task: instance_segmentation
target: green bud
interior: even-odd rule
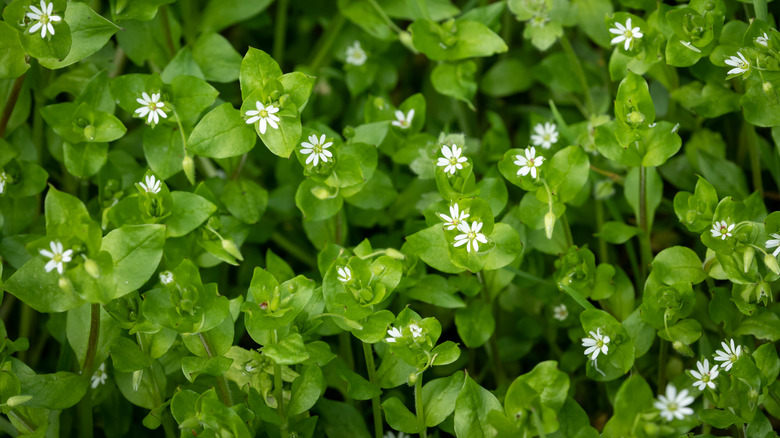
[[[362,330],[363,326],[357,322],[346,318],[343,321],[347,326],[354,330]]]
[[[193,158],[190,155],[186,154],[182,162],[182,167],[187,178],[190,184],[195,184],[195,167]]]
[[[399,260],[403,260],[405,259],[405,255],[399,251],[395,249],[391,248],[387,248],[385,252],[386,255],[394,259]]]
[[[776,258],[771,254],[765,254],[764,259],[764,263],[767,268],[774,273],[778,275],[780,275],[780,267]]]
[[[207,226],[212,229],[218,231],[221,229],[221,221],[215,216],[211,216],[207,222]]]
[[[768,82],[763,82],[762,87],[763,91],[768,98],[772,101],[776,103],[777,103],[778,99],[778,97],[775,89],[772,83]]]
[[[402,44],[409,50],[416,54],[419,53],[413,43],[411,33],[406,31],[402,31],[404,32],[399,33],[399,39]]]
[[[544,216],[544,221],[546,236],[548,239],[552,239],[556,218],[555,214],[551,210]]]
[[[84,256],[84,267],[86,271],[91,277],[96,278],[100,278],[100,269],[95,261]]]
[[[344,128],[342,134],[343,132],[344,137],[348,140],[354,137],[355,133],[355,129],[353,127],[349,126],[348,126]]]
[[[88,125],[84,128],[84,134],[87,140],[92,141],[94,141],[96,134],[96,129],[92,124]]]
[[[673,341],[672,345],[675,351],[682,355],[686,357],[693,357],[694,353],[692,349],[687,345],[680,341]]]
[[[71,282],[67,277],[63,277],[61,276],[58,280],[58,284],[61,290],[62,289],[64,292],[69,293],[75,293],[75,291]]]
[[[373,291],[369,289],[365,288],[364,288],[359,291],[359,300],[362,302],[366,303],[371,301],[374,297]]]
[[[645,120],[645,116],[640,112],[635,110],[631,112],[626,116],[626,121],[629,125],[633,127],[637,127],[642,124]]]
[[[6,402],[6,404],[10,407],[14,407],[22,405],[30,400],[34,397],[30,395],[16,395],[18,396],[13,396],[8,398]]]
[[[278,285],[274,289],[271,300],[268,304],[268,308],[271,312],[275,312],[280,309],[281,301],[281,293]]]
[[[243,257],[240,251],[233,241],[232,239],[223,239],[221,242],[222,246],[228,253],[234,257],[239,260],[243,260]]]
[[[141,382],[143,377],[143,369],[141,369],[133,372],[132,380],[133,386],[134,391],[138,391]]]
[[[744,265],[743,269],[746,274],[749,270],[751,266],[755,256],[755,252],[753,248],[749,247],[748,247],[743,254],[743,265]]]
[[[418,377],[417,373],[411,373],[408,378],[408,381],[409,385],[414,385],[416,382],[418,378]]]
[[[331,195],[330,191],[326,188],[321,186],[318,186],[311,189],[312,194],[317,198],[321,200],[323,200],[327,199],[331,197]]]

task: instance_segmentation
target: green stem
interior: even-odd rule
[[[0,116],[0,138],[4,137],[7,127],[9,121],[18,98],[26,76],[26,73],[15,79],[10,93],[3,109],[2,116]]]
[[[497,342],[497,331],[494,329],[489,339],[489,354],[493,361],[493,369],[496,382],[495,382],[498,387],[506,381],[506,377],[503,369],[503,365],[500,358],[500,353]],[[491,308],[491,314],[494,314],[494,306],[482,271],[478,271],[477,274],[478,279],[482,285],[483,298]],[[497,319],[496,314],[493,318]]]
[[[332,19],[314,51],[314,55],[310,64],[311,69],[316,73],[324,64],[324,62],[328,55],[332,46],[345,23],[345,17],[338,12]]]
[[[19,413],[12,409],[8,412],[9,417],[13,417],[17,421],[26,429],[26,433],[33,433],[36,429],[32,422],[23,415]]]
[[[765,22],[768,22],[767,0],[753,0],[754,10],[755,11],[756,19],[761,20]]]
[[[171,58],[172,59],[176,53],[170,27],[170,23],[166,6],[159,7],[160,19],[161,23],[165,40],[165,44]]]
[[[703,422],[702,423],[702,435],[709,435],[711,431],[711,425],[707,423]],[[703,398],[703,409],[707,410],[711,408],[712,406],[709,399],[705,396]]]
[[[759,196],[763,199],[764,193],[760,157],[758,149],[758,140],[754,127],[747,122],[743,122],[742,131],[743,136],[742,140],[747,144],[750,160],[752,181],[754,189],[759,192]]]
[[[153,396],[155,405],[160,406],[163,402],[164,398],[164,394],[160,391],[160,387],[156,375],[152,366],[148,367],[150,377],[154,391]],[[165,409],[161,413],[162,422],[166,438],[175,438],[173,419],[171,415]],[[145,353],[148,354],[143,341],[143,335],[137,331],[136,336],[140,350]]]
[[[558,287],[565,292],[570,296],[581,306],[586,310],[595,309],[595,306],[591,303],[579,292],[567,285],[562,283],[558,283]]]
[[[348,332],[340,332],[339,335],[339,343],[340,357],[342,357],[350,370],[354,370],[355,363],[353,354],[351,334]]]
[[[465,104],[461,101],[456,100],[452,98],[452,107],[454,111],[460,127],[464,134],[468,137],[474,137],[474,131],[472,128],[469,117],[469,113],[466,111]]]
[[[289,0],[278,0],[277,4],[275,26],[274,32],[273,57],[279,65],[283,64],[284,57],[285,41],[287,24],[288,6]]]
[[[271,240],[289,254],[313,268],[317,268],[317,261],[311,254],[311,252],[301,248],[281,234],[276,232],[271,235]]]
[[[400,34],[404,31],[398,27],[389,17],[381,7],[375,0],[367,0],[374,8],[386,24],[394,31],[399,34]]]
[[[511,266],[506,266],[501,268],[512,273],[517,276],[525,279],[550,286],[556,287],[555,282],[547,279],[541,278]]]
[[[93,373],[100,328],[100,304],[92,304],[90,308],[90,327],[88,337],[88,343],[84,363],[82,369],[82,375],[91,378]],[[79,403],[78,410],[81,423],[80,437],[91,438],[93,434],[92,390],[91,385],[82,399]]]
[[[567,216],[565,212],[561,215],[561,222],[564,230],[567,247],[568,248],[569,248],[574,245],[571,231]]]
[[[380,396],[378,395],[371,399],[374,423],[375,434],[376,438],[383,438],[383,425],[380,406]],[[363,348],[369,380],[373,384],[377,384],[376,379],[376,369],[373,352],[371,344],[363,342]]]
[[[0,431],[1,431],[15,438],[19,435],[19,433],[12,423],[4,418],[0,418]]]
[[[229,383],[223,373],[219,376],[217,376],[218,389],[220,393],[220,397],[222,401],[225,405],[229,407],[233,405],[232,395],[229,387]],[[204,337],[202,333],[198,333],[199,339],[206,352],[208,357],[211,358],[215,357],[214,351],[208,340]]]
[[[19,332],[19,337],[30,339],[30,334],[35,324],[36,313],[30,306],[25,303],[21,303],[21,310]],[[18,354],[18,358],[23,362],[27,362],[28,351],[20,351]]]
[[[425,427],[424,413],[423,408],[422,384],[423,378],[423,374],[421,371],[417,376],[415,383],[414,395],[415,397],[415,405],[418,423],[424,427],[420,434],[420,438],[427,438],[427,427]]]
[[[646,187],[646,168],[643,166],[639,166],[639,214],[638,221],[639,227],[642,233],[639,237],[640,241],[640,251],[642,279],[641,283],[636,286],[642,288],[647,277],[647,271],[652,259],[652,251],[650,241],[650,231],[648,221],[648,217],[646,205],[647,192]]]
[[[637,285],[642,285],[641,278],[641,271],[636,257],[636,253],[633,241],[629,240],[625,244],[628,257],[634,276]],[[605,199],[605,204],[613,219],[619,222],[623,222],[623,217],[619,210],[613,201],[609,199]]]
[[[289,424],[284,404],[282,372],[281,365],[274,363],[273,370],[274,368],[274,395],[277,405],[277,411],[280,418],[280,434],[281,438],[289,438]],[[278,332],[274,329],[273,336],[273,340],[275,344],[278,344]]]
[[[659,360],[658,364],[659,364],[657,383],[658,391],[660,393],[664,393],[666,385],[666,369],[668,353],[668,341],[659,338],[660,344]]]
[[[540,438],[546,438],[546,435],[544,431],[544,427],[540,417],[539,413],[536,409],[532,407],[531,409],[533,421],[535,427]]]
[[[585,94],[586,103],[590,117],[594,116],[596,113],[595,105],[590,91],[590,87],[586,77],[581,63],[579,58],[574,51],[567,37],[564,32],[560,39],[561,44],[569,60],[569,64],[583,89]]]
[[[595,213],[597,229],[599,232],[598,243],[599,255],[599,259],[601,263],[609,263],[608,250],[607,243],[601,235],[602,230],[604,223],[604,210],[603,201],[598,198],[595,202]]]

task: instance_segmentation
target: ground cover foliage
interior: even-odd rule
[[[772,2],[617,0],[256,0],[3,0],[0,27],[0,282],[0,436],[383,437],[774,437],[780,423],[778,280],[780,276],[780,192],[780,40]]]

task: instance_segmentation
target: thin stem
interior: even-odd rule
[[[607,243],[601,235],[601,233],[604,223],[604,210],[603,201],[598,198],[595,202],[595,214],[597,226],[597,230],[599,230],[598,244],[599,254],[599,259],[601,263],[609,263],[608,250]]]
[[[666,369],[668,353],[668,341],[659,338],[660,344],[659,360],[658,364],[659,364],[657,383],[659,393],[664,393],[666,385]]]
[[[640,252],[641,262],[642,282],[636,286],[639,288],[643,287],[645,281],[647,276],[647,270],[652,258],[652,252],[650,244],[650,231],[648,223],[648,217],[646,203],[647,194],[646,185],[646,168],[643,166],[639,166],[639,214],[638,221],[639,227],[643,235],[639,236],[640,242]]]
[[[308,251],[298,246],[280,233],[276,232],[271,235],[271,240],[284,250],[289,254],[312,268],[317,268],[317,261],[311,254],[312,251]]]
[[[82,375],[91,378],[93,373],[100,328],[100,304],[92,304],[90,308],[90,327],[88,337],[88,343],[84,363],[82,369]],[[93,434],[92,390],[91,386],[89,386],[85,395],[80,402],[78,407],[81,429],[80,436],[91,438]]]
[[[20,338],[30,338],[30,335],[36,320],[36,313],[30,306],[25,303],[22,303],[21,308],[19,335]],[[20,351],[18,354],[18,358],[23,362],[27,362],[28,351]]]
[[[2,115],[0,118],[0,138],[4,137],[7,127],[9,121],[18,98],[27,73],[23,74],[14,81],[11,91],[3,109]]]
[[[378,394],[377,396],[371,398],[375,433],[376,438],[383,438],[383,425],[380,406],[380,398]],[[369,380],[373,384],[377,384],[376,379],[376,370],[373,351],[371,344],[363,342],[363,348]]]
[[[633,241],[630,240],[625,243],[626,247],[626,250],[635,280],[638,288],[643,284],[641,281],[641,273],[638,262],[636,257],[636,253]],[[604,202],[613,219],[616,221],[622,222],[624,218],[615,204],[611,199],[606,199]]]
[[[567,285],[559,282],[558,287],[566,293],[571,297],[581,306],[586,310],[595,309],[595,306],[591,303],[579,292]]]
[[[503,269],[510,272],[519,277],[539,283],[554,287],[557,286],[554,281],[538,277],[534,275],[521,270],[511,266],[506,266],[501,269]]]
[[[368,0],[369,4],[370,3],[385,22],[393,31],[399,34],[404,31],[398,27],[389,17],[381,7],[375,0]]]
[[[768,22],[767,0],[753,0],[754,10],[755,11],[756,19],[761,20],[765,22]]]
[[[324,64],[324,62],[328,55],[332,46],[340,32],[341,29],[345,23],[345,17],[338,12],[333,18],[327,28],[314,50],[314,55],[310,64],[311,69],[316,73]]]
[[[499,386],[507,380],[503,369],[503,365],[500,358],[500,354],[497,342],[497,331],[494,329],[489,339],[489,354],[493,361],[493,368],[496,386]],[[491,314],[493,314],[493,303],[482,271],[478,271],[477,274],[478,279],[482,285],[483,298],[491,309]]]
[[[567,37],[564,32],[560,39],[561,44],[569,60],[569,64],[578,80],[585,94],[586,103],[588,110],[589,116],[592,116],[596,114],[596,108],[591,94],[589,85],[579,58],[575,53]]]
[[[286,438],[289,437],[289,424],[284,404],[282,372],[281,365],[274,363],[273,370],[274,368],[274,398],[276,399],[277,407],[277,411],[281,421],[280,426],[280,434],[282,438]],[[275,344],[278,343],[278,332],[274,329],[273,336],[273,340]]]
[[[355,361],[351,342],[352,340],[350,332],[340,332],[339,335],[339,343],[340,357],[342,357],[350,370],[354,370]]]
[[[229,387],[229,383],[223,373],[221,376],[217,376],[217,381],[221,399],[224,404],[229,407],[233,405],[232,395]],[[214,351],[208,340],[204,337],[202,333],[198,333],[199,339],[206,352],[208,357],[211,358],[215,357]]]
[[[243,154],[239,162],[239,163],[231,176],[232,181],[233,180],[237,180],[246,162],[248,157],[248,153],[244,153],[246,154]]]
[[[565,212],[561,215],[561,222],[564,230],[567,247],[568,248],[569,248],[574,245],[571,231],[567,216]]]
[[[27,433],[31,433],[35,432],[35,428],[31,421],[25,417],[21,414],[12,409],[8,412],[9,417],[13,417],[17,421],[25,428]]]
[[[420,438],[427,438],[427,427],[425,427],[425,423],[423,407],[422,384],[423,378],[423,374],[421,371],[417,376],[415,383],[414,395],[415,397],[415,405],[418,423],[423,426],[423,428],[420,434]]]
[[[156,406],[160,406],[163,402],[164,396],[160,390],[160,388],[153,366],[148,367],[150,377],[154,390],[153,396]],[[172,416],[164,410],[160,412],[160,413],[165,434],[167,438],[174,438],[175,436]],[[140,350],[145,353],[148,353],[144,345],[142,333],[138,332],[137,331],[136,336]]]
[[[544,427],[540,417],[539,413],[536,409],[532,407],[531,410],[532,414],[533,422],[538,433],[540,438],[546,438],[546,435],[544,431]]]
[[[284,57],[285,41],[287,24],[288,6],[289,0],[278,0],[277,4],[273,48],[273,57],[279,65],[283,64]]]
[[[464,134],[468,137],[473,137],[474,133],[469,118],[469,114],[465,108],[465,104],[461,101],[456,100],[452,98],[452,107],[454,111],[460,127]]]
[[[160,19],[165,39],[165,44],[171,58],[175,56],[176,52],[171,32],[170,25],[167,8],[165,5],[159,8],[160,15]]]
[[[623,177],[619,175],[609,171],[604,170],[594,166],[595,165],[590,165],[590,169],[595,172],[608,177],[614,181],[620,184],[623,184]]]
[[[743,122],[742,130],[743,138],[743,142],[747,144],[749,154],[752,180],[754,189],[759,192],[759,196],[763,199],[764,193],[760,157],[758,149],[758,140],[754,127],[746,122]]]

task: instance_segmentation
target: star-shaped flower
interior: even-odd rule
[[[415,323],[410,323],[409,328],[413,338],[415,339],[419,337],[423,336],[423,328],[418,325]]]
[[[719,237],[724,241],[727,237],[731,237],[733,236],[732,232],[735,228],[735,224],[730,224],[724,220],[719,222],[715,222],[712,227],[711,232],[712,236],[716,238]]]
[[[540,146],[545,149],[549,149],[551,145],[557,143],[559,134],[556,129],[557,128],[555,124],[549,122],[545,122],[544,125],[540,124],[535,125],[534,130],[535,134],[531,135],[530,139],[534,146]]]
[[[567,307],[564,303],[554,307],[553,310],[553,316],[556,320],[561,321],[565,321],[568,316],[569,315]]]
[[[614,23],[615,27],[609,29],[609,32],[618,35],[611,40],[611,44],[618,44],[624,41],[624,49],[629,50],[634,39],[640,39],[644,36],[639,27],[632,27],[631,18],[628,18],[625,25],[618,22]]]
[[[408,129],[411,125],[412,121],[414,117],[415,111],[414,109],[410,109],[406,115],[400,110],[395,111],[396,120],[392,121],[392,125],[402,129]]]
[[[171,284],[174,280],[174,276],[172,272],[170,271],[164,271],[159,274],[159,276],[160,282],[164,285],[166,285]]]
[[[600,332],[600,328],[597,328],[597,332],[589,331],[590,337],[584,338],[582,340],[582,346],[587,347],[584,353],[586,356],[590,355],[590,360],[596,360],[596,359],[600,353],[608,354],[608,344],[611,340],[609,336],[603,335]]]
[[[326,137],[323,133],[318,140],[317,135],[310,135],[308,138],[309,142],[302,142],[301,145],[303,147],[300,152],[305,155],[308,155],[306,162],[307,165],[311,163],[315,166],[317,166],[321,160],[324,163],[328,161],[328,158],[334,155],[326,149],[333,145],[333,141],[325,142]]]
[[[446,145],[442,146],[441,151],[443,157],[438,157],[437,166],[444,167],[444,172],[453,175],[459,170],[464,167],[461,163],[468,162],[467,157],[461,157],[462,149],[454,144],[450,147]]]
[[[484,234],[479,232],[483,226],[483,222],[479,221],[472,221],[470,228],[467,222],[461,222],[458,226],[458,230],[464,234],[455,235],[454,247],[459,247],[465,244],[468,252],[471,252],[472,248],[475,252],[479,251],[478,243],[487,244],[487,240]]]
[[[337,271],[338,273],[338,280],[342,282],[342,283],[346,283],[352,279],[352,274],[351,269],[347,266],[342,266],[344,267],[339,267]]]
[[[367,56],[364,50],[363,50],[359,41],[354,41],[354,43],[346,49],[346,63],[356,66],[361,66],[367,61]]]
[[[145,182],[140,182],[139,184],[144,191],[148,193],[156,194],[160,192],[162,185],[161,181],[156,179],[154,175],[147,175],[145,178]]]
[[[55,269],[57,270],[59,274],[64,274],[64,264],[70,262],[72,259],[73,250],[70,249],[63,251],[63,246],[61,242],[57,241],[53,241],[49,243],[51,251],[43,249],[38,251],[40,254],[50,259],[44,267],[46,273],[50,272]]]
[[[750,63],[738,50],[737,55],[739,56],[731,56],[724,61],[727,65],[734,67],[726,73],[729,75],[736,74],[742,74],[748,71],[750,67]]]
[[[688,395],[689,393],[686,388],[678,393],[676,388],[672,383],[666,386],[666,395],[659,395],[658,400],[654,402],[654,406],[659,410],[662,417],[667,421],[671,421],[675,418],[682,420],[687,416],[694,413],[693,409],[687,407],[694,402],[694,397]]]
[[[53,2],[48,3],[44,0],[41,0],[40,5],[40,9],[35,6],[29,6],[30,10],[26,15],[29,19],[36,22],[36,23],[29,28],[29,33],[34,33],[40,30],[41,38],[45,38],[48,30],[49,34],[54,35],[55,31],[52,23],[60,22],[63,18],[52,14],[53,10]]]
[[[770,236],[774,239],[771,239],[767,240],[765,245],[767,249],[776,248],[772,254],[776,257],[780,254],[780,234],[774,233],[770,234]]]
[[[445,230],[452,230],[458,227],[460,223],[469,217],[469,214],[465,213],[465,211],[459,211],[459,205],[455,203],[449,207],[450,216],[439,212],[440,217],[445,223]]]
[[[719,376],[719,366],[715,365],[710,369],[709,363],[707,359],[706,358],[703,362],[697,361],[696,365],[698,369],[698,372],[694,370],[689,371],[696,380],[692,385],[695,386],[701,391],[708,387],[715,390],[716,385],[713,380]]]
[[[763,33],[763,35],[756,38],[756,43],[765,47],[768,47],[769,38],[767,34],[768,33]]]
[[[259,127],[258,127],[260,134],[265,134],[269,124],[274,129],[280,129],[276,122],[280,121],[279,117],[275,114],[279,112],[279,108],[272,105],[265,106],[262,102],[256,101],[256,110],[249,110],[244,114],[249,117],[246,121],[247,124],[253,124],[259,121]]]
[[[146,123],[150,125],[155,125],[159,123],[159,117],[167,118],[167,115],[163,109],[164,105],[164,102],[159,101],[160,97],[160,93],[154,93],[150,96],[144,91],[141,98],[136,99],[138,103],[142,106],[135,110],[135,114],[142,118],[147,117]]]
[[[386,342],[391,343],[395,343],[398,339],[403,337],[403,333],[402,333],[401,329],[400,329],[396,327],[391,327],[387,332],[389,336],[389,337],[385,339]]]
[[[517,175],[527,176],[530,173],[533,178],[537,178],[538,174],[537,168],[540,168],[544,160],[543,156],[536,157],[536,151],[533,146],[525,149],[525,157],[516,154],[514,163],[521,168],[517,171]]]
[[[724,340],[721,344],[724,350],[716,350],[714,359],[719,362],[723,362],[722,367],[728,372],[741,355],[742,353],[742,346],[736,346],[733,338],[728,345]]]
[[[92,389],[96,389],[100,385],[105,383],[107,379],[108,375],[105,370],[105,363],[101,363],[101,364],[98,368],[94,373],[91,379],[91,385]]]

